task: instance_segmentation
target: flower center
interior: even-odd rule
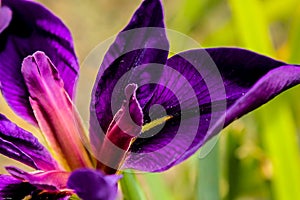
[[[125,89],[126,100],[124,101],[122,106],[115,115],[108,129],[100,147],[99,151],[97,151],[97,158],[101,158],[100,159],[97,164],[97,169],[101,169],[103,171],[107,174],[114,174],[121,166],[131,145],[141,132],[143,123],[143,115],[142,110],[136,98],[135,92],[136,94],[137,84],[129,84]]]

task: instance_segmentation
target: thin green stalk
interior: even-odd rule
[[[146,200],[146,197],[137,180],[135,175],[133,171],[129,170],[127,170],[122,173],[123,177],[120,181],[122,191],[124,200]]]
[[[197,189],[198,187],[197,198],[199,200],[219,200],[220,198],[220,188],[219,184],[220,176],[220,165],[219,158],[220,160],[219,149],[219,142],[217,142],[215,146],[211,151],[205,158],[201,159],[199,159],[199,169],[198,184]]]

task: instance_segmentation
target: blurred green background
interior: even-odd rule
[[[197,154],[183,163],[166,172],[157,174],[137,174],[138,185],[132,184],[136,187],[142,188],[143,192],[129,199],[136,199],[213,200],[223,199],[228,200],[295,200],[300,199],[300,157],[299,146],[300,108],[300,88],[296,87],[281,95],[262,107],[232,124],[222,132],[217,144],[211,153],[203,159],[199,159]],[[163,0],[167,27],[188,35],[205,47],[222,46],[233,46],[244,47],[272,57],[292,63],[300,63],[300,0],[170,0]],[[81,62],[97,44],[120,31],[126,25],[132,14],[141,2],[137,0],[68,0],[52,1],[40,0],[44,4],[60,17],[70,29],[73,35],[77,54]],[[5,112],[17,122],[22,122],[5,108]],[[27,129],[33,130],[33,128],[23,123]],[[10,162],[2,156],[3,163]]]

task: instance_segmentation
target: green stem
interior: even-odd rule
[[[197,199],[200,200],[219,200],[220,198],[220,190],[219,183],[220,175],[219,164],[220,166],[219,159],[219,142],[218,142],[208,155],[204,158],[199,160],[199,173],[197,182],[198,184],[198,194]]]
[[[146,197],[141,188],[139,184],[133,171],[129,170],[127,170],[122,173],[123,177],[120,181],[122,191],[124,199],[125,200],[146,200]]]

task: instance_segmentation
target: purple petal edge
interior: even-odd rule
[[[122,100],[126,99],[123,92],[125,88],[128,84],[135,83],[141,85],[148,82],[148,81],[159,77],[159,72],[154,73],[155,68],[152,68],[152,74],[138,69],[140,65],[145,65],[152,63],[165,64],[168,54],[169,46],[164,27],[162,3],[158,0],[145,0],[133,15],[129,23],[122,32],[118,34],[115,41],[111,46],[106,54],[99,70],[92,94],[92,98],[90,106],[90,136],[92,145],[96,147],[98,146],[97,138],[99,133],[105,134],[109,126],[113,119],[114,114],[121,108]],[[151,93],[155,88],[147,86],[148,93],[144,97],[146,102],[151,97]],[[124,74],[127,74],[128,79],[125,78]],[[112,95],[117,96],[119,98],[113,98]],[[121,77],[124,78],[120,81]]]
[[[198,132],[191,144],[187,143],[188,148],[183,152],[181,150],[181,145],[185,143],[184,134],[177,143],[175,138],[177,129],[173,127],[179,123],[171,120],[165,124],[161,132],[147,139],[136,140],[132,147],[133,153],[130,153],[128,158],[124,166],[126,168],[132,168],[144,171],[164,171],[188,158],[193,154],[208,140],[233,121],[257,108],[270,100],[282,92],[300,83],[300,67],[295,65],[289,65],[255,53],[247,50],[232,48],[213,48],[211,49],[203,49],[193,50],[181,53],[170,58],[167,64],[180,72],[189,81],[197,95],[199,106],[201,113],[199,124],[190,124],[192,128],[198,126]],[[222,83],[226,93],[223,100],[222,98],[213,100],[209,96],[213,95],[222,97],[223,95],[219,89],[218,83],[208,90],[207,85],[201,81],[205,79],[212,82],[216,80],[217,74],[211,72],[210,66],[208,61],[202,59],[203,52],[206,52],[216,65],[220,75],[223,80]],[[168,106],[176,109],[168,111],[174,116],[177,113],[185,113],[190,107],[176,108],[177,104],[173,96],[163,90],[158,90],[154,96],[158,96],[151,104],[157,103],[162,104],[169,102]],[[196,67],[200,67],[202,71],[199,75],[192,70]],[[219,102],[227,104],[222,110],[218,110]],[[169,146],[170,151],[159,151],[161,148]],[[185,90],[182,90],[177,96],[183,96]],[[215,105],[216,107],[215,114],[210,112]],[[199,78],[191,78],[191,73]],[[209,126],[209,122],[213,122],[213,126]],[[167,79],[172,82],[170,75]],[[188,133],[188,127],[184,127]],[[187,95],[187,102],[190,100]],[[168,163],[162,166],[161,163]],[[173,147],[170,143],[175,144]],[[159,154],[154,152],[161,152]],[[171,158],[178,157],[175,159]]]
[[[11,184],[16,184],[21,182],[21,181],[9,175],[6,175],[0,174],[0,191],[7,186]]]
[[[2,154],[12,158],[30,166],[37,169],[46,170],[50,170],[59,169],[59,167],[55,160],[52,157],[46,148],[29,132],[19,127],[6,118],[4,115],[0,114],[0,146]]]
[[[105,175],[100,171],[93,170],[89,169],[80,169],[73,172],[70,177],[67,184],[68,188],[73,189],[79,197],[85,200],[115,200],[117,196],[117,182],[121,177],[122,176],[114,175]]]
[[[12,15],[12,14],[11,10],[7,7],[6,6],[2,7],[1,6],[0,4],[0,34],[6,29],[11,21]]]
[[[31,184],[42,190],[46,190],[53,191],[65,189],[67,188],[67,181],[69,177],[70,173],[70,172],[54,170],[53,171],[39,172],[41,171],[30,173],[16,167],[12,166],[7,166],[6,169],[12,176],[18,179],[23,181],[27,181]]]
[[[58,190],[52,191],[47,189],[50,187],[46,187],[44,191],[40,187],[40,185],[36,186],[28,182],[28,180],[24,180],[8,175],[0,175],[0,199],[2,200],[11,199],[16,200],[23,199],[27,199],[30,195],[31,199],[48,199],[63,200],[67,200],[72,194],[72,192],[68,190]],[[29,174],[26,172],[24,172],[25,174]],[[20,172],[24,173],[20,170],[19,172]]]
[[[15,145],[10,142],[7,141],[0,138],[0,152],[1,154],[18,161],[31,167],[36,169],[38,168],[36,164],[33,159],[29,158],[31,157],[26,154],[26,153],[21,150]]]
[[[12,18],[10,23],[3,32],[0,33],[0,76],[1,90],[3,95],[13,110],[19,115],[31,123],[37,124],[30,106],[28,98],[29,95],[21,73],[21,65],[23,60],[26,56],[30,55],[39,50],[46,53],[57,67],[60,74],[65,83],[65,88],[71,98],[73,97],[77,79],[79,66],[77,60],[74,50],[72,38],[70,32],[60,19],[40,4],[33,1],[21,0],[2,0],[3,8],[9,8],[12,12]]]

